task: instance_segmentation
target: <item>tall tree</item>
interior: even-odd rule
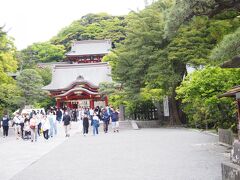
[[[208,16],[196,17],[191,20],[184,23],[177,31],[171,39],[166,39],[166,25],[168,21],[169,9],[171,13],[172,3],[161,1],[157,1],[139,13],[131,13],[127,18],[127,36],[123,44],[117,47],[115,51],[115,56],[111,55],[106,58],[104,58],[113,64],[113,78],[124,85],[126,93],[133,99],[141,99],[142,92],[146,92],[146,88],[150,92],[155,89],[157,92],[161,92],[162,96],[166,95],[170,96],[171,120],[173,124],[179,123],[183,116],[183,114],[180,108],[180,101],[176,100],[176,89],[181,83],[187,72],[186,66],[189,65],[196,67],[202,65],[206,65],[211,63],[208,57],[211,51],[218,42],[222,39],[224,35],[234,30],[240,25],[239,21],[235,21],[234,19],[237,15],[234,11],[229,18],[228,15],[223,13],[209,20]]]
[[[39,100],[43,98],[43,96],[44,92],[40,89],[43,87],[43,81],[41,76],[35,70],[31,69],[26,69],[21,72],[21,73],[17,78],[17,83],[20,88],[22,91],[23,97],[24,99],[24,103],[22,104],[22,108],[26,105],[32,105]]]
[[[19,89],[17,87],[15,82],[12,77],[9,76],[10,73],[12,73],[16,72],[17,68],[16,52],[16,48],[15,48],[12,40],[3,29],[3,27],[0,27],[0,114],[1,114],[6,110],[13,111],[21,102],[21,98]]]
[[[58,45],[63,45],[65,46],[67,50],[69,50],[73,41],[97,39],[111,39],[113,43],[114,46],[118,43],[125,39],[125,28],[124,28],[126,25],[124,16],[112,16],[105,13],[101,13],[97,14],[88,14],[84,16],[80,19],[75,21],[68,26],[64,28],[54,37],[51,40],[52,43]]]
[[[22,67],[23,68],[31,68],[34,66],[38,63],[42,63],[53,62],[62,61],[64,58],[65,50],[64,46],[60,45],[55,45],[51,44],[48,42],[45,42],[41,43],[35,43],[29,46],[25,49],[20,52],[19,55],[20,64]]]
[[[165,26],[165,38],[169,40],[176,35],[178,30],[181,26],[183,24],[188,21],[189,21],[195,16],[203,16],[213,17],[225,11],[230,10],[235,10],[239,11],[240,9],[240,1],[236,0],[193,0],[195,1],[189,0],[176,0],[175,4],[173,5],[168,14],[167,22]]]
[[[218,63],[220,62],[221,63],[227,60],[229,60],[233,58],[235,56],[239,56],[240,54],[240,28],[238,28],[235,32],[225,36],[223,40],[216,46],[212,52],[211,56],[210,58],[214,60]]]

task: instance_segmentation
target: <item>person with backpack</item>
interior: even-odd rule
[[[4,114],[3,118],[2,119],[0,125],[0,129],[2,124],[3,130],[3,138],[7,137],[8,136],[9,124],[9,119],[7,114]]]

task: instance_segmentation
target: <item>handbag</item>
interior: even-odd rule
[[[35,129],[35,125],[30,125],[31,130],[32,129]]]

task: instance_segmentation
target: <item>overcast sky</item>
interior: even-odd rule
[[[127,14],[130,10],[134,10],[143,9],[145,0],[1,0],[0,22],[0,26],[5,25],[5,31],[8,31],[9,35],[15,38],[15,44],[19,50],[23,49],[34,42],[39,42],[48,40],[59,32],[60,29],[64,27],[69,25],[73,21],[79,19],[85,14],[90,13],[106,12],[113,15],[122,15]]]

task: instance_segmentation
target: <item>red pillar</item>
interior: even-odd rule
[[[90,102],[90,108],[94,109],[94,99],[91,99]]]
[[[108,106],[108,98],[109,97],[105,96],[105,106]]]
[[[71,102],[67,102],[67,107],[70,108],[71,108]]]
[[[57,108],[60,108],[60,100],[58,99],[57,98],[56,103]]]

